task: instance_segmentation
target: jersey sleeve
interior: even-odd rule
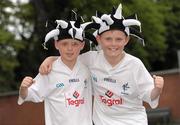
[[[152,90],[154,87],[154,81],[152,77],[145,67],[143,63],[141,62],[139,66],[137,71],[136,78],[137,82],[136,80],[138,86],[138,90],[139,92],[138,97],[142,100],[148,103],[150,103],[148,104],[152,107],[150,108],[156,108],[158,106],[159,98],[159,97],[154,100],[151,100],[151,94]]]
[[[39,74],[34,78],[35,82],[35,83],[28,88],[28,94],[26,98],[24,99],[23,99],[19,96],[18,100],[18,104],[20,105],[26,101],[38,102],[42,102],[46,96],[47,96],[49,91],[48,90],[48,77],[47,75],[43,75]]]

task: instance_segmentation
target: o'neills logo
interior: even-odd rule
[[[67,99],[68,105],[78,107],[82,104],[84,104],[84,98],[80,99],[73,99],[69,98]]]
[[[108,99],[105,97],[100,95],[101,102],[107,105],[108,106],[117,105],[121,105],[122,103],[122,98],[115,99],[109,98]]]
[[[69,79],[69,83],[79,82],[81,80],[77,79]]]

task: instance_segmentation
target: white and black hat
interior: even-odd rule
[[[46,47],[46,43],[51,39],[55,40],[54,41],[70,38],[78,40],[82,42],[84,41],[84,30],[81,26],[80,21],[81,21],[81,17],[77,17],[75,21],[71,21],[57,20],[54,22],[57,24],[56,28],[55,28],[46,34],[45,39],[43,45],[44,48],[47,49]]]
[[[143,44],[144,46],[144,40],[141,34],[141,22],[138,20],[136,15],[134,16],[135,18],[130,17],[124,18],[122,15],[122,6],[120,3],[117,9],[113,9],[111,13],[112,14],[99,14],[97,11],[96,16],[92,16],[93,22],[99,24],[99,26],[98,28],[96,27],[97,30],[94,33],[95,37],[97,35],[99,35],[109,30],[115,29],[123,31],[127,36],[131,35],[139,39]],[[137,26],[138,27],[133,27],[133,26]]]

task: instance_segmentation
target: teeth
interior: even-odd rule
[[[116,48],[111,48],[110,50],[114,51],[118,50]]]
[[[74,55],[69,53],[67,55],[69,56]]]

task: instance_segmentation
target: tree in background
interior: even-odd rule
[[[175,46],[179,45],[178,38],[178,31],[174,30],[175,26],[179,25],[177,21],[177,25],[175,22],[167,18],[169,14],[169,9],[166,9],[171,7],[175,8],[172,14],[170,14],[173,19],[177,20],[173,14],[178,14],[177,7],[173,7],[174,4],[166,4],[160,1],[150,0],[136,0],[138,1],[130,0],[112,0],[101,1],[97,0],[68,0],[64,1],[60,0],[30,0],[29,3],[22,4],[20,3],[16,3],[14,11],[13,16],[15,16],[15,22],[10,22],[6,23],[4,20],[4,25],[1,23],[0,35],[5,33],[7,37],[0,37],[0,48],[2,40],[7,41],[11,38],[11,44],[16,45],[12,47],[16,52],[16,56],[12,56],[15,60],[7,60],[9,64],[14,66],[8,73],[16,76],[16,81],[21,81],[25,75],[35,76],[37,74],[39,65],[44,59],[47,56],[56,54],[53,44],[48,44],[49,51],[44,50],[41,45],[44,41],[44,37],[48,31],[49,31],[54,27],[50,24],[57,19],[64,19],[71,18],[71,11],[72,9],[76,11],[81,15],[82,15],[85,21],[89,21],[92,19],[90,17],[96,13],[96,10],[106,13],[111,12],[113,6],[117,7],[120,2],[122,3],[123,7],[123,13],[124,17],[131,15],[133,11],[138,14],[138,18],[142,23],[142,29],[145,40],[146,46],[144,47],[132,38],[128,45],[127,50],[130,53],[141,58],[148,68],[152,71],[165,69],[167,66],[163,67],[163,65],[156,65],[157,62],[161,62],[157,64],[165,64],[166,62],[165,53],[167,48],[170,49],[177,48]],[[14,35],[7,31],[5,27],[8,23],[13,24],[16,28]],[[25,47],[19,51],[15,49],[20,44],[15,44],[18,42]],[[47,19],[49,23],[48,28],[44,27]],[[21,63],[17,68],[17,59]],[[9,80],[10,79],[6,79],[3,75],[3,77],[8,84]],[[0,6],[4,7],[3,2],[0,2]],[[13,40],[16,36],[20,40]],[[173,32],[165,32],[172,29],[173,29]],[[9,3],[6,5],[12,8]],[[3,55],[0,49],[0,56]],[[7,16],[3,19],[7,21]],[[174,38],[174,41],[170,42],[172,40],[171,37]],[[172,63],[176,66],[176,61]],[[3,45],[8,46],[7,42]],[[167,65],[172,65],[168,62]],[[12,34],[9,37],[8,34]],[[84,51],[90,48],[88,47]],[[16,66],[16,68],[13,73],[13,71]],[[19,85],[18,83],[16,89]],[[7,2],[6,0],[2,1]],[[168,54],[171,56],[171,53]]]
[[[139,20],[142,22],[142,30],[144,37],[146,46],[144,47],[140,44],[138,42],[134,42],[138,40],[132,38],[128,45],[127,50],[130,53],[142,59],[148,69],[152,71],[153,70],[160,70],[159,66],[155,68],[151,66],[156,63],[158,61],[162,61],[164,60],[164,56],[166,49],[167,46],[165,42],[165,36],[166,30],[163,13],[166,13],[166,10],[164,4],[158,4],[155,2],[151,0],[150,1],[144,0],[135,0],[137,1],[131,0],[122,0],[121,2],[123,6],[123,15],[126,17],[137,12]],[[110,0],[104,1],[88,0],[74,0],[72,3],[74,7],[77,7],[80,13],[85,14],[84,17],[89,17],[95,14],[95,11],[98,10],[105,13],[110,12],[111,12],[113,6],[117,7],[120,4],[119,0],[115,0],[111,1]]]
[[[132,41],[129,46],[129,49],[128,49],[130,53],[140,58],[142,58],[141,59],[149,70],[153,71],[158,70],[162,70],[158,67],[154,68],[153,65],[155,63],[158,61],[162,61],[164,60],[164,56],[167,46],[165,39],[166,28],[165,26],[164,17],[163,13],[166,13],[165,7],[163,4],[159,4],[153,1],[140,0],[136,1],[130,0],[127,2],[126,3],[126,7],[130,9],[128,11],[125,7],[127,13],[131,12],[135,12],[138,14],[138,18],[139,18],[142,24],[142,32],[144,37],[145,43],[145,47],[141,47],[143,46],[139,44],[133,40]]]
[[[15,37],[13,33],[9,32],[9,29],[10,31],[12,27],[10,26],[14,25],[13,19],[14,19],[13,13],[12,10],[16,7],[9,1],[5,0],[1,0],[0,3],[0,42],[0,91],[3,92],[9,90],[11,90],[16,89],[16,85],[17,85],[14,80],[15,76],[14,70],[19,64],[17,57],[19,50],[23,48],[23,44],[19,40],[15,40]]]
[[[164,13],[165,19],[165,23],[166,29],[165,38],[167,46],[167,50],[164,57],[165,59],[166,60],[155,62],[157,63],[152,66],[155,68],[160,67],[162,69],[167,69],[176,68],[178,67],[177,52],[179,50],[180,50],[180,18],[179,20],[180,14],[180,1],[178,0],[170,0],[172,1],[166,0],[159,0],[159,4],[160,3],[167,7],[165,8],[167,11],[168,12]],[[157,65],[158,64],[160,65]]]

